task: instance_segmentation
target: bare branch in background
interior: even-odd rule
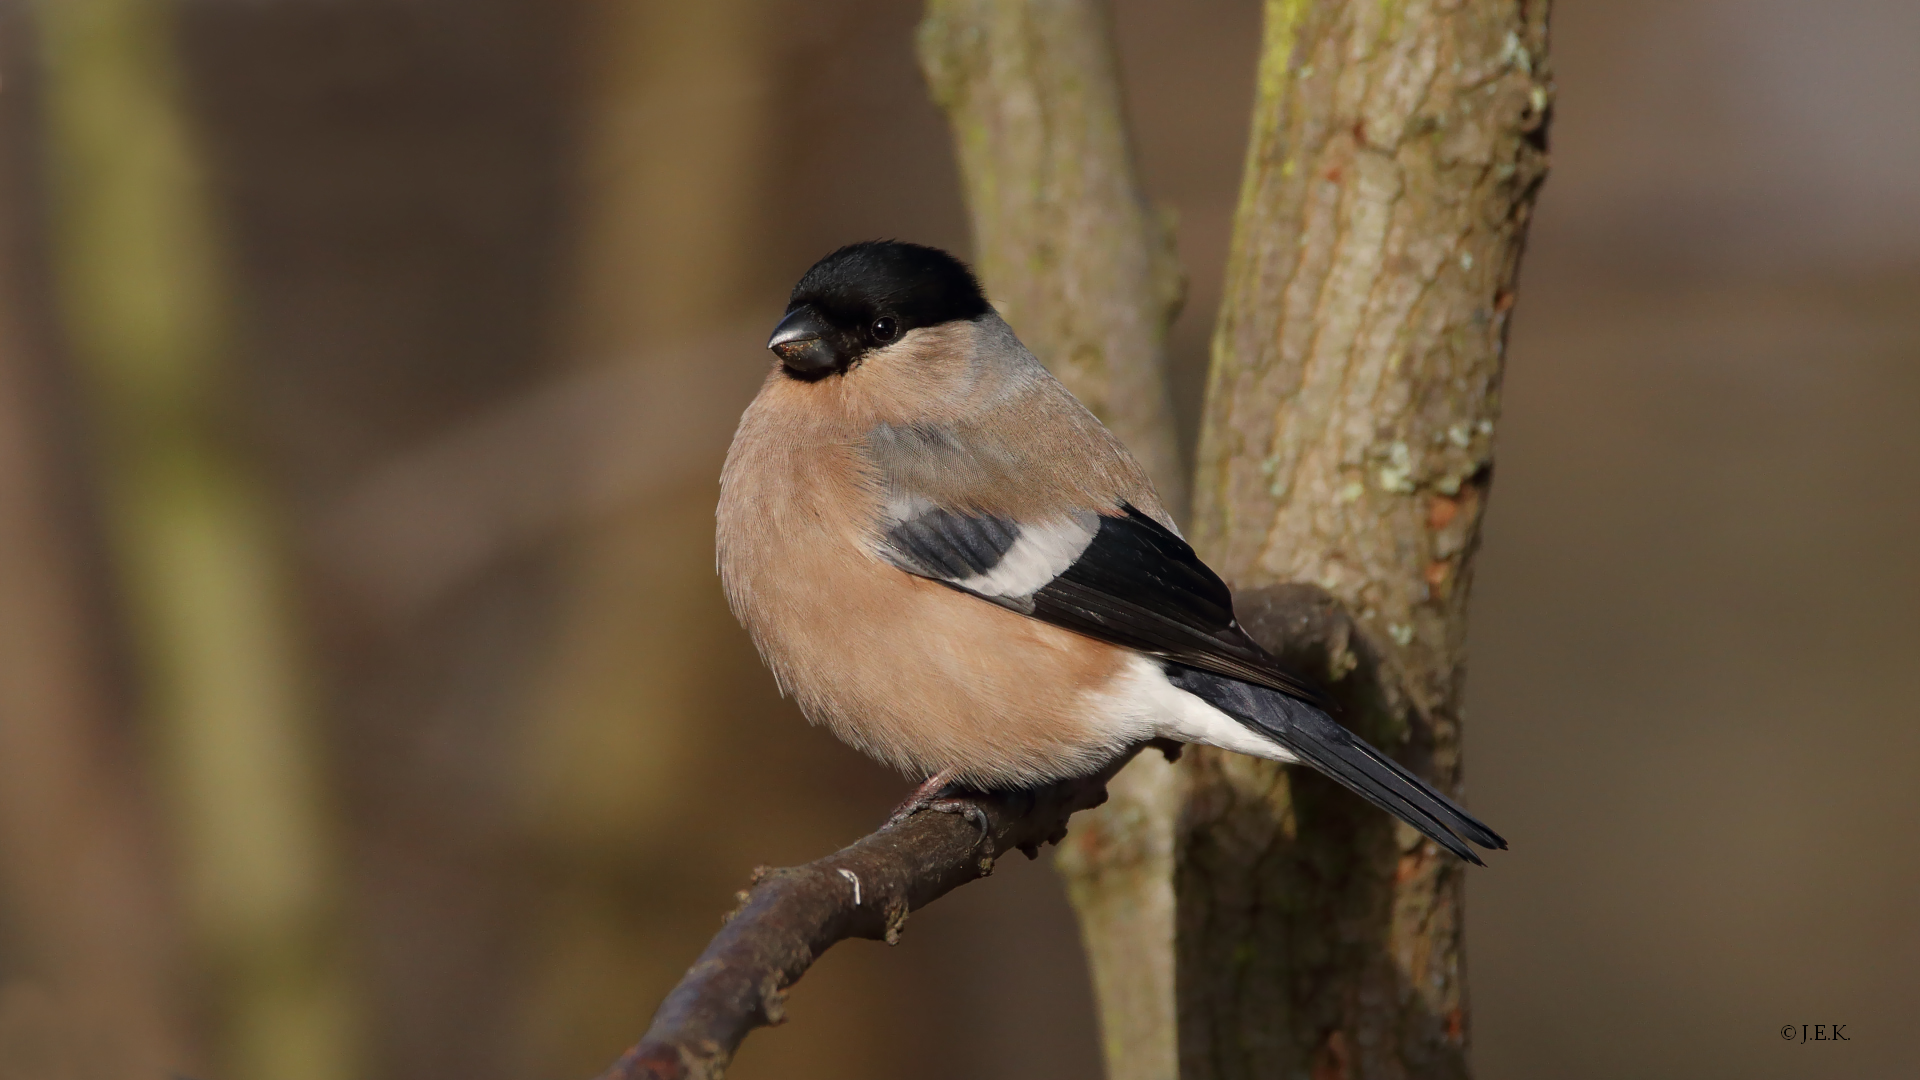
[[[320,725],[270,485],[231,438],[231,283],[208,167],[187,103],[175,31],[178,6],[111,0],[31,5],[44,95],[41,113],[49,183],[48,248],[61,341],[83,393],[114,579],[140,679],[143,747],[151,755],[168,844],[178,856],[181,908],[198,974],[205,979],[214,1068],[260,1080],[342,1080],[359,1072],[357,988],[337,908],[340,881],[319,759]]]
[[[115,712],[106,656],[87,620],[73,554],[83,546],[60,534],[45,466],[44,425],[35,423],[13,336],[0,331],[0,847],[0,898],[9,936],[24,946],[0,972],[0,1063],[45,1058],[71,1061],[76,1078],[158,1075],[192,1065],[180,996],[186,982],[155,807],[137,765],[129,726]],[[20,1014],[32,992],[47,994],[40,1017]]]
[[[785,991],[831,946],[850,937],[896,942],[907,916],[953,889],[991,873],[997,856],[1018,850],[1036,858],[1040,846],[1062,840],[1071,814],[1105,802],[1107,781],[1132,757],[1128,754],[1097,774],[1030,791],[970,798],[985,816],[985,825],[958,814],[925,811],[876,832],[830,856],[796,868],[760,871],[732,916],[655,1015],[646,1035],[601,1080],[711,1080],[721,1075],[744,1038],[754,1028],[783,1022]]]
[[[184,1004],[187,966],[156,804],[141,772],[120,664],[86,578],[101,544],[73,494],[83,458],[52,361],[57,354],[39,214],[44,211],[31,28],[19,4],[0,11],[0,951],[0,1075],[57,1075],[82,1080],[164,1075],[201,1065]]]

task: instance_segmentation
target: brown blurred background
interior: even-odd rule
[[[905,788],[778,701],[712,575],[711,518],[720,454],[766,363],[759,346],[804,267],[840,242],[889,235],[965,249],[968,234],[945,129],[913,66],[914,4],[791,0],[8,0],[0,5],[0,1023],[0,1079],[96,1077],[159,1059],[204,1080],[555,1080],[592,1075],[634,1037],[756,864],[810,859],[869,829]],[[1920,713],[1920,7],[1905,0],[1559,0],[1554,21],[1554,163],[1524,269],[1473,628],[1469,799],[1515,846],[1469,884],[1475,1053],[1481,1077],[1907,1077],[1920,1068],[1910,1006],[1920,999]],[[736,1077],[1094,1078],[1099,1068],[1086,979],[1059,882],[1024,862],[915,916],[901,946],[841,945],[795,990],[789,1024],[748,1041]],[[1245,138],[1260,6],[1255,0],[1116,1],[1119,43],[1147,190],[1177,212],[1192,294],[1175,334],[1178,400],[1190,442]],[[1850,1043],[1789,1046],[1781,1027],[1846,1023]]]

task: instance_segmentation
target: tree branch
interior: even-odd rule
[[[928,0],[917,41],[931,95],[948,115],[973,228],[974,254],[992,299],[1037,357],[1133,451],[1173,515],[1184,514],[1189,484],[1178,446],[1167,376],[1166,333],[1183,300],[1184,276],[1176,259],[1171,218],[1152,209],[1135,170],[1107,0]],[[1086,821],[1056,859],[1078,916],[1098,1006],[1108,1080],[1167,1080],[1177,1072],[1174,942],[1174,821],[1184,796],[1181,772],[1149,758],[1114,779],[1111,802]]]
[[[1103,0],[928,0],[917,47],[932,97],[948,115],[972,223],[975,257],[993,301],[1035,355],[1134,452],[1174,514],[1186,508],[1187,474],[1180,461],[1166,372],[1166,333],[1183,300],[1185,281],[1174,254],[1170,222],[1151,209],[1134,174],[1108,8]]]
[[[850,937],[896,942],[907,916],[963,884],[991,874],[997,855],[1016,850],[1035,858],[1041,846],[1063,840],[1070,815],[1105,802],[1107,781],[1139,751],[1137,747],[1093,775],[1027,791],[974,796],[968,799],[984,813],[984,826],[971,816],[927,811],[881,829],[831,855],[799,867],[757,870],[737,909],[658,1010],[645,1036],[602,1076],[602,1080],[712,1080],[721,1076],[739,1045],[754,1028],[783,1022],[785,991],[831,946]]]

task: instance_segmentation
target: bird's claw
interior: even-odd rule
[[[960,794],[960,789],[950,783],[944,773],[925,782],[906,800],[896,807],[884,824],[883,829],[895,827],[922,811],[958,814],[979,831],[977,843],[984,842],[990,837],[991,824],[985,811],[976,801]]]

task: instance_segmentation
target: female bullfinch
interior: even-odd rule
[[[779,359],[741,421],[724,466],[717,517],[718,566],[730,604],[780,684],[809,718],[876,759],[940,787],[1019,788],[1089,773],[1145,740],[1196,743],[1318,769],[1466,860],[1480,863],[1471,846],[1506,848],[1500,837],[1458,805],[1332,720],[1316,694],[1240,629],[1229,590],[1183,540],[1133,456],[1023,346],[962,262],[939,249],[892,241],[854,244],[828,255],[802,276],[768,345]]]

